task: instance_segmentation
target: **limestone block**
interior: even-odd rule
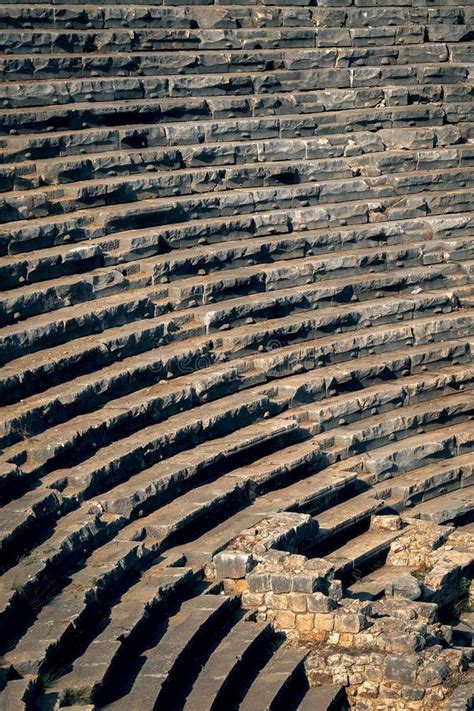
[[[315,630],[319,630],[327,632],[332,632],[334,628],[334,613],[315,613],[314,618],[314,626]]]
[[[366,619],[364,615],[360,614],[348,614],[338,611],[337,610],[334,616],[335,630],[341,633],[357,633],[366,627]]]
[[[295,629],[296,623],[296,615],[294,612],[287,610],[277,610],[275,614],[275,623],[278,628],[284,630],[291,630]]]
[[[250,573],[247,577],[248,584],[250,592],[254,593],[267,592],[270,588],[270,579],[268,574],[264,572],[253,572],[255,573]]]
[[[288,608],[293,611],[297,613],[304,613],[307,611],[307,607],[308,595],[301,593],[297,593],[293,592],[288,594],[287,598],[288,600]]]
[[[421,597],[421,593],[422,593],[420,585],[416,578],[410,574],[404,574],[398,576],[387,583],[385,587],[385,594],[397,597],[403,597],[412,600],[416,600]]]
[[[388,656],[385,661],[383,670],[384,672],[384,676],[387,680],[400,683],[407,686],[411,686],[415,684],[418,670],[421,660],[415,656],[407,656],[403,657],[395,656]]]
[[[296,628],[299,632],[304,633],[309,633],[313,631],[314,627],[314,615],[310,613],[298,613],[296,616]]]
[[[214,556],[215,571],[218,578],[226,578],[237,579],[244,578],[247,573],[251,571],[254,566],[254,560],[251,554],[239,551],[223,551]]]
[[[307,606],[309,611],[313,612],[322,613],[326,613],[331,611],[335,606],[335,602],[329,597],[320,592],[314,592],[314,593],[307,595]]]

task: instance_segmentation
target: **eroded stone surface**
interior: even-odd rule
[[[449,0],[240,0],[88,2],[13,1],[0,7],[0,506],[0,708],[30,711],[62,708],[258,710],[274,708],[436,711],[472,706],[472,528],[473,496],[472,238],[474,234],[472,175],[472,6]]]

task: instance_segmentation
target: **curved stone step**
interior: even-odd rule
[[[260,670],[240,706],[241,711],[254,711],[258,709],[262,711],[271,711],[278,708],[279,700],[291,686],[301,682],[302,668],[307,653],[303,650],[296,649],[283,645],[276,652],[265,666]]]
[[[1,624],[0,704],[9,708],[96,707],[179,708],[201,704],[211,708],[332,708],[316,678],[314,661],[328,649],[312,644],[307,652],[266,633],[270,618],[254,604],[257,622],[242,617],[239,600],[226,594],[244,591],[245,582],[216,578],[215,554],[241,544],[279,515],[308,518],[312,526],[294,542],[294,554],[325,555],[346,584],[368,572],[374,579],[335,588],[347,610],[367,598],[386,633],[395,610],[414,621],[407,645],[420,633],[419,661],[429,659],[440,629],[451,647],[445,617],[431,635],[434,601],[454,600],[458,593],[437,588],[437,578],[466,574],[469,556],[465,551],[472,511],[472,274],[473,203],[471,198],[473,118],[470,99],[472,8],[447,0],[324,0],[317,6],[306,1],[258,0],[189,3],[179,0],[60,4],[17,1],[0,7],[3,55],[0,61],[0,190],[2,194],[0,238],[0,374]],[[396,604],[397,577],[411,570],[382,564],[391,542],[430,519],[460,525],[448,535],[455,551],[425,578],[428,602]],[[348,696],[364,704],[367,690],[350,674]],[[458,660],[459,649],[437,651],[438,658]],[[331,637],[337,649],[350,641]],[[245,607],[256,593],[244,592]]]
[[[329,165],[331,160],[336,161],[347,153],[352,153],[352,159],[345,162],[358,166],[365,163],[363,156],[375,154],[374,158],[383,161],[383,153],[410,147],[420,165],[433,160],[441,160],[448,166],[458,156],[461,163],[470,164],[472,149],[462,143],[462,131],[457,127],[438,127],[431,129],[407,130],[407,134],[398,132],[382,131],[375,135],[365,132],[354,133],[351,139],[352,150],[348,151],[344,139],[336,135],[326,139],[311,137],[265,140],[230,141],[228,146],[221,143],[209,143],[205,146],[185,143],[167,148],[149,146],[140,149],[138,156],[132,147],[90,154],[86,157],[75,154],[44,160],[39,156],[34,162],[10,164],[5,162],[0,169],[2,191],[35,188],[34,182],[23,177],[17,186],[12,182],[16,173],[21,175],[35,174],[46,185],[71,183],[114,174],[122,176],[155,171],[175,171],[185,168],[190,169],[205,165],[221,166],[278,161],[288,164],[292,157],[299,160],[326,159]],[[436,150],[432,149],[436,139]]]
[[[298,707],[298,711],[346,711],[349,707],[343,687],[335,685],[328,685],[310,688],[306,694]]]
[[[107,695],[109,686],[114,684],[114,671],[121,662],[139,642],[147,627],[166,615],[166,603],[172,600],[176,604],[186,592],[194,576],[190,568],[165,568],[158,571],[153,567],[144,572],[138,582],[125,592],[118,603],[112,607],[107,624],[93,639],[85,651],[74,661],[71,672],[59,677],[55,682],[56,692],[62,704],[70,705],[77,699],[91,703],[102,695]]]
[[[264,10],[258,7],[229,4],[216,11],[204,6],[158,7],[154,5],[140,4],[132,11],[129,6],[113,4],[113,10],[106,5],[100,8],[89,3],[76,10],[73,3],[59,4],[52,8],[39,5],[26,6],[19,2],[11,8],[0,6],[0,22],[1,26],[23,27],[27,30],[33,19],[35,26],[77,28],[85,27],[103,29],[114,27],[129,26],[138,27],[142,26],[175,27],[190,29],[201,27],[220,29],[250,27],[306,26],[310,24],[339,27],[341,23],[353,27],[366,26],[368,21],[373,26],[416,24],[434,22],[452,24],[463,24],[470,17],[469,8],[424,9],[420,7],[389,7],[367,10],[363,12],[356,7],[345,7],[339,11],[310,7],[268,7]]]
[[[202,669],[187,698],[184,707],[185,711],[207,711],[216,710],[224,707],[226,697],[233,698],[232,692],[228,690],[239,685],[238,675],[240,670],[253,663],[254,658],[258,653],[260,647],[264,644],[270,628],[268,624],[255,622],[244,619],[233,627],[214,651]]]
[[[171,619],[168,629],[157,646],[146,651],[144,663],[135,679],[130,693],[118,700],[104,707],[108,709],[137,708],[152,710],[170,686],[179,682],[179,676],[188,654],[192,654],[193,645],[204,642],[206,636],[216,625],[220,625],[235,605],[235,599],[226,596],[214,595],[202,595],[183,604],[175,619]]]
[[[247,98],[254,96],[261,101],[263,96],[271,94],[314,92],[311,96],[328,110],[375,107],[384,101],[389,105],[393,102],[394,90],[379,88],[364,89],[358,88],[341,93],[338,88],[374,86],[374,78],[381,80],[382,85],[400,81],[400,69],[396,75],[391,69],[382,68],[374,71],[369,78],[367,70],[361,72],[357,67],[353,69],[285,70],[277,70],[267,74],[246,74],[242,72],[209,75],[202,73],[185,77],[169,74],[164,78],[150,74],[142,78],[114,76],[95,78],[60,79],[54,83],[46,79],[23,81],[24,90],[21,94],[12,86],[0,87],[0,98],[5,106],[12,109],[24,109],[35,106],[49,108],[52,104],[60,106],[105,101],[171,99],[186,97],[224,96],[231,94]],[[443,63],[437,66],[422,66],[419,71],[405,69],[404,103],[418,103],[420,97],[432,95],[437,98],[444,95],[444,84],[450,85],[445,94],[447,99],[456,96],[458,100],[468,100],[468,95],[463,85],[468,75],[467,69],[461,65]]]
[[[473,517],[474,507],[474,489],[471,481],[466,487],[455,491],[441,495],[423,502],[415,506],[410,512],[413,517],[433,521],[439,524],[443,524],[465,519],[471,521]]]

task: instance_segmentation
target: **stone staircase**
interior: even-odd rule
[[[261,520],[283,512],[309,514],[318,532],[300,544],[300,553],[329,560],[349,597],[379,597],[385,593],[385,559],[400,530],[375,529],[374,520],[395,513],[463,529],[472,521],[474,369],[471,363],[474,299],[472,238],[474,234],[472,59],[474,7],[451,0],[251,0],[179,2],[16,2],[0,5],[0,530],[0,710],[50,711],[62,708],[241,711],[342,710],[348,708],[342,680],[314,684],[313,650],[293,644],[276,626],[241,608],[240,594],[213,577],[213,557]],[[373,583],[357,584],[363,573],[376,570]],[[434,711],[432,696],[419,709]]]

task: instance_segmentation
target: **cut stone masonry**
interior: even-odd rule
[[[474,7],[454,0],[89,0],[11,0],[0,8],[0,711],[349,711],[453,711],[473,709],[473,390],[473,33]]]

